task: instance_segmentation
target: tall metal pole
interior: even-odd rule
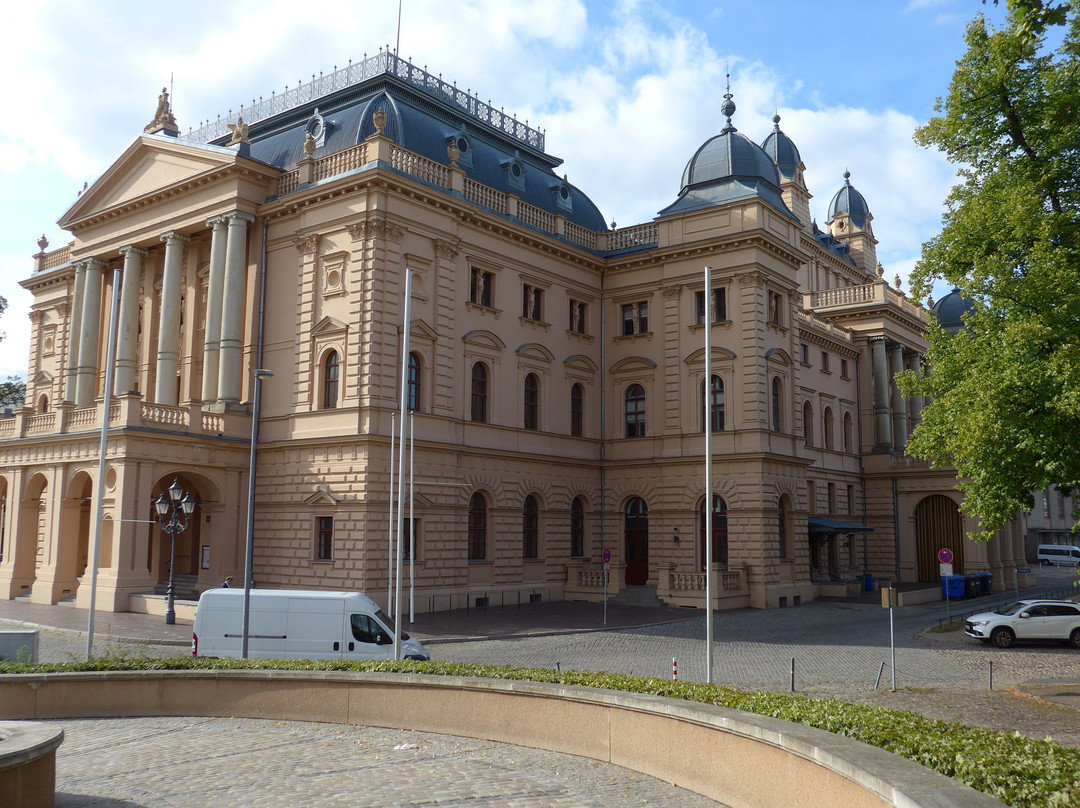
[[[414,487],[414,429],[415,411],[410,411],[409,416],[409,530],[407,539],[409,543],[410,575],[409,617],[410,623],[415,623],[415,569],[416,561],[415,554]]]
[[[406,451],[405,443],[410,339],[411,325],[412,269],[405,268],[405,279],[402,348],[401,390],[400,397],[400,426],[401,430],[399,448],[397,513],[399,523],[404,506],[404,482]],[[397,561],[395,583],[395,602],[399,605],[394,614],[394,660],[401,661],[401,615],[403,547],[399,529],[396,550]]]
[[[106,459],[109,412],[111,404],[120,288],[123,270],[114,270],[113,281],[113,292],[105,366],[105,374],[102,407],[102,424],[99,448],[98,474],[95,489],[89,607],[86,655],[86,662],[91,660],[94,629],[94,620],[96,605],[96,590],[97,574],[100,558],[100,551],[103,514],[104,481],[106,470]]]
[[[713,530],[712,519],[713,515],[712,500],[712,448],[711,441],[713,409],[711,381],[711,268],[706,266],[704,272],[705,284],[704,360],[705,382],[704,386],[705,404],[704,408],[705,418],[704,430],[705,436],[705,502],[704,506],[705,518],[706,623],[706,683],[712,684],[713,612],[713,590],[712,559]]]
[[[393,595],[394,577],[395,539],[396,533],[394,492],[395,488],[395,479],[393,462],[395,447],[397,412],[391,412],[391,434],[389,470],[390,474],[389,489],[389,514],[388,555],[387,614],[392,617],[395,613]]]
[[[267,369],[255,369],[254,374],[254,384],[251,438],[249,456],[249,474],[247,498],[247,523],[245,549],[244,591],[242,621],[242,645],[241,652],[242,658],[248,659],[250,619],[250,603],[253,569],[254,519],[257,446],[261,401],[261,383],[263,378],[272,378],[273,372]]]

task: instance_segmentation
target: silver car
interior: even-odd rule
[[[980,613],[969,617],[965,623],[965,631],[967,635],[1002,648],[1008,648],[1017,640],[1057,640],[1069,642],[1074,648],[1080,649],[1080,604],[1071,601],[1055,600],[1021,600],[1004,605],[991,612]]]

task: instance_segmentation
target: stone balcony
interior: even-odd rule
[[[108,429],[141,428],[163,429],[174,433],[237,438],[250,436],[251,423],[249,414],[211,412],[200,402],[193,402],[180,406],[170,406],[143,402],[140,395],[132,394],[114,398],[108,409]],[[36,413],[30,408],[24,408],[10,418],[0,419],[0,440],[8,440],[55,435],[67,435],[100,431],[102,427],[102,399],[94,407],[78,408],[69,403],[60,403],[52,412]]]

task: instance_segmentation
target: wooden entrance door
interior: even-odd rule
[[[645,501],[640,498],[634,498],[628,503],[625,513],[625,558],[626,562],[625,583],[629,585],[643,585],[648,582],[649,575],[648,552],[648,510]]]

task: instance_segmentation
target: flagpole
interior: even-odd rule
[[[389,498],[388,569],[387,614],[392,617],[394,613],[393,591],[394,571],[394,541],[395,537],[394,498],[394,468],[393,461],[395,448],[396,426],[397,412],[391,412],[391,440],[389,458]]]
[[[401,389],[400,398],[400,433],[398,464],[397,518],[399,523],[404,506],[404,478],[406,455],[405,447],[409,356],[411,324],[412,270],[405,267],[404,311],[403,316]],[[395,601],[398,607],[394,613],[394,660],[401,661],[401,615],[403,546],[399,529],[396,550]]]
[[[97,574],[100,558],[100,550],[103,515],[103,502],[105,481],[107,441],[110,405],[111,405],[119,298],[123,270],[117,268],[113,275],[113,290],[105,364],[105,374],[102,407],[102,423],[99,447],[98,471],[95,489],[89,608],[86,653],[86,662],[91,661],[96,603]]]
[[[712,561],[713,549],[712,466],[712,444],[711,440],[713,411],[711,376],[711,305],[712,301],[711,286],[711,267],[706,266],[704,272],[705,277],[704,324],[705,422],[704,426],[705,440],[705,502],[704,506],[705,520],[706,615],[706,683],[712,684],[713,610],[713,565]]]

